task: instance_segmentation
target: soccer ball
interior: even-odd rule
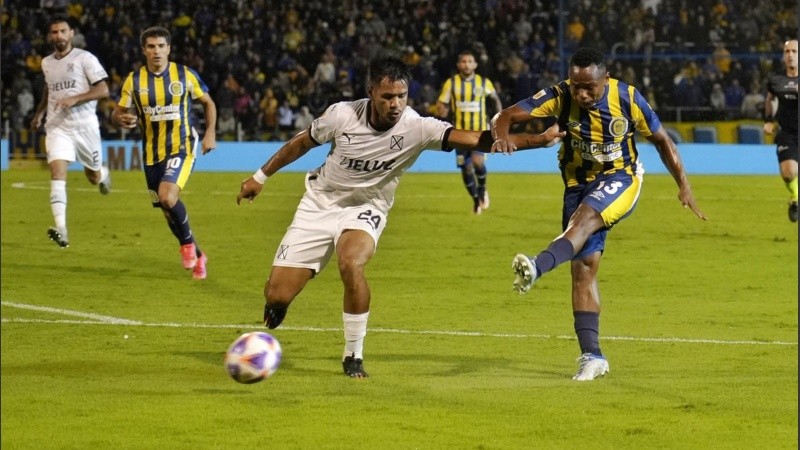
[[[255,383],[264,380],[276,372],[280,363],[282,355],[282,350],[279,341],[268,333],[260,332],[250,332],[242,335],[233,342],[228,349],[225,356],[225,367],[228,374],[237,382],[247,384]]]

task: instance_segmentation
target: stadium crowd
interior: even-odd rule
[[[0,13],[2,36],[2,117],[15,131],[26,127],[42,92],[41,59],[52,51],[44,29],[50,14],[67,12],[76,27],[75,45],[95,53],[110,75],[111,98],[99,105],[104,138],[118,138],[122,133],[107,120],[125,75],[142,65],[138,36],[146,26],[163,25],[173,32],[172,59],[194,68],[208,85],[220,111],[218,129],[221,140],[285,140],[294,130],[303,128],[331,102],[363,97],[368,60],[387,51],[400,55],[415,70],[408,103],[424,115],[433,115],[441,83],[453,72],[458,51],[471,48],[478,57],[478,71],[493,80],[505,107],[562,78],[565,64],[559,57],[558,0],[370,0],[190,0],[44,0],[35,8],[16,0],[5,2]],[[592,45],[609,55],[611,75],[639,87],[663,120],[676,120],[676,111],[685,110],[684,119],[708,119],[761,118],[765,76],[781,67],[779,50],[784,40],[797,36],[798,8],[794,0],[766,0],[755,3],[747,0],[565,0],[563,49],[566,56],[579,46]]]

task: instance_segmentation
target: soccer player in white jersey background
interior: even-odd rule
[[[264,291],[266,301],[264,315],[265,326],[272,329],[281,324],[289,305],[311,279],[324,268],[335,250],[338,256],[338,269],[344,286],[343,313],[345,346],[342,364],[345,374],[353,378],[368,377],[363,365],[363,346],[369,313],[370,293],[364,270],[374,253],[387,219],[401,175],[412,165],[423,150],[487,149],[492,145],[489,132],[458,130],[450,124],[431,117],[423,118],[407,105],[410,69],[396,57],[382,57],[370,63],[369,70],[368,99],[333,104],[305,130],[297,134],[283,146],[251,177],[243,181],[236,203],[244,199],[253,200],[261,191],[268,177],[322,143],[331,142],[331,150],[322,166],[306,175],[306,190],[291,224],[278,247]],[[526,148],[553,145],[564,135],[555,126],[540,135],[519,134],[512,137],[516,144]]]
[[[94,55],[84,50],[72,46],[74,31],[66,16],[56,16],[47,23],[48,40],[54,45],[54,52],[43,59],[42,65],[45,81],[42,98],[31,122],[31,127],[35,132],[44,122],[46,133],[46,152],[51,174],[51,185],[50,202],[55,225],[48,230],[48,237],[63,248],[69,245],[66,221],[67,196],[66,189],[66,178],[68,166],[77,159],[83,165],[86,176],[93,185],[98,185],[102,195],[110,192],[110,179],[108,170],[103,164],[100,130],[96,110],[97,100],[108,97],[107,73]]]

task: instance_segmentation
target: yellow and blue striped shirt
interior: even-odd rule
[[[209,90],[195,71],[184,65],[170,62],[165,70],[159,74],[152,73],[144,66],[128,75],[123,84],[119,104],[122,108],[130,108],[135,105],[143,135],[143,145],[144,161],[146,165],[153,165],[171,156],[182,154],[193,156],[199,137],[192,123],[190,99],[198,99]]]
[[[465,80],[459,73],[445,80],[438,100],[449,105],[454,117],[453,125],[457,129],[479,131],[488,130],[488,124],[486,106],[486,97],[495,92],[495,88],[490,80],[476,73],[471,80]]]
[[[637,89],[623,82],[610,78],[602,99],[589,109],[582,108],[571,98],[568,79],[543,90],[516,104],[537,118],[557,117],[560,128],[567,132],[558,153],[560,167],[565,185],[569,187],[590,182],[600,174],[610,174],[621,170],[633,175],[642,171],[633,134],[637,130],[645,137],[649,137],[661,127],[660,119]]]

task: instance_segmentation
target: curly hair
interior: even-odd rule
[[[604,56],[603,53],[596,49],[585,47],[577,50],[570,60],[570,65],[579,67],[580,68],[584,68],[592,65],[596,65],[601,69],[605,68]]]

